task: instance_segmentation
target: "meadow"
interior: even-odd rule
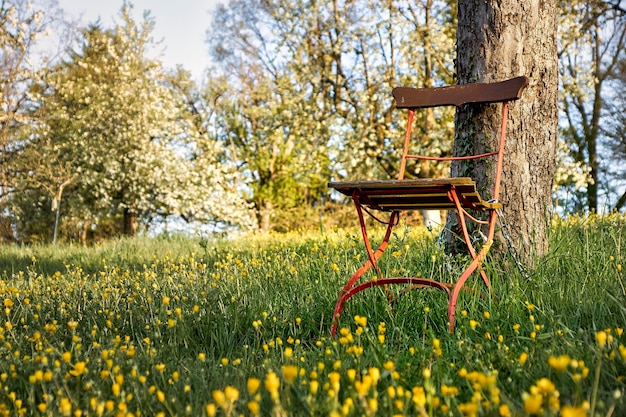
[[[477,275],[468,281],[469,289],[460,295],[455,333],[448,333],[445,294],[431,290],[409,291],[391,305],[380,287],[361,293],[347,303],[337,336],[330,338],[331,313],[341,286],[366,257],[357,230],[336,230],[323,233],[279,234],[229,240],[170,236],[116,240],[87,248],[76,246],[0,246],[0,415],[117,416],[302,416],[626,416],[626,302],[623,243],[626,216],[617,214],[556,219],[550,233],[550,252],[527,277],[510,259],[489,259],[484,263],[493,285],[487,290]],[[436,236],[426,230],[398,228],[380,268],[395,275],[454,276],[460,260],[447,258],[435,243]]]

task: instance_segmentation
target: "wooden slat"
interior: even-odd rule
[[[492,103],[516,100],[520,98],[523,90],[528,84],[529,80],[526,76],[521,76],[504,81],[492,83],[478,83],[440,87],[427,88],[398,87],[393,89],[392,93],[396,101],[396,108],[421,108],[441,106],[460,106],[471,103]]]
[[[446,193],[454,187],[469,204],[462,204],[466,208],[473,208],[472,204],[481,210],[500,208],[501,204],[483,201],[476,189],[476,185],[471,178],[463,177],[459,178],[399,180],[384,180],[332,182],[327,185],[345,195],[350,196],[356,195],[365,206],[378,210],[419,209],[453,209],[455,206]]]

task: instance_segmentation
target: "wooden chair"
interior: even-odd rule
[[[486,285],[490,286],[489,278],[480,266],[492,244],[499,210],[502,206],[499,198],[508,113],[508,102],[519,99],[523,90],[528,84],[528,77],[521,76],[497,83],[481,83],[421,89],[406,87],[395,88],[392,93],[395,99],[397,109],[408,109],[408,119],[398,180],[350,181],[329,182],[328,186],[352,198],[357,211],[368,259],[351,277],[341,291],[334,310],[331,334],[335,334],[340,316],[346,301],[359,292],[375,286],[386,286],[390,284],[408,284],[418,288],[431,287],[448,293],[448,314],[450,332],[454,329],[456,304],[460,292],[469,276],[477,269]],[[417,277],[384,277],[377,263],[386,248],[393,229],[399,222],[400,213],[405,210],[422,210],[426,209],[453,210],[457,212],[464,240],[472,260],[459,277],[451,285],[436,280]],[[415,109],[440,106],[461,106],[473,103],[502,103],[502,114],[498,148],[494,152],[472,155],[461,155],[453,157],[431,157],[409,154],[411,131]],[[466,177],[452,178],[404,179],[407,159],[442,161],[466,160],[479,158],[496,158],[496,164],[492,191],[489,200],[480,195],[472,178]],[[374,251],[368,236],[363,212],[371,213],[371,209],[390,213],[387,229],[380,246]],[[488,226],[487,240],[477,252],[469,236],[466,220]],[[373,267],[376,275],[370,280],[359,282],[360,278]],[[487,212],[487,220],[479,220],[467,211]]]

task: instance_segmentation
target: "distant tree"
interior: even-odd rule
[[[614,82],[619,75],[619,63],[624,59],[626,51],[626,10],[621,1],[591,0],[560,1],[561,15],[559,45],[562,119],[561,134],[567,146],[570,158],[580,166],[588,169],[589,177],[585,188],[570,187],[568,195],[575,197],[571,210],[587,210],[596,211],[600,208],[601,194],[604,188],[604,205],[612,208],[610,195],[617,190],[610,190],[610,183],[617,179],[611,174],[615,171],[614,160],[616,143],[603,127],[609,125],[617,116],[610,110],[614,102],[619,99],[619,83]],[[603,160],[612,163],[604,165]]]
[[[125,3],[120,12],[121,22],[112,29],[104,29],[95,23],[84,30],[80,47],[72,53],[68,61],[58,65],[38,90],[42,100],[36,114],[45,122],[29,133],[28,146],[33,154],[39,152],[42,159],[56,162],[71,172],[73,180],[67,191],[78,205],[73,211],[82,215],[83,235],[95,225],[104,224],[106,219],[119,217],[122,221],[119,230],[128,235],[136,234],[140,221],[147,225],[155,219],[175,215],[188,220],[213,221],[222,225],[232,224],[244,228],[255,226],[249,219],[247,207],[232,184],[234,175],[220,161],[221,146],[206,135],[193,120],[183,90],[174,89],[172,81],[176,78],[179,85],[191,82],[182,72],[170,79],[157,59],[147,58],[154,22],[147,13],[139,25],[131,17],[132,7]]]
[[[558,103],[557,8],[557,0],[533,1],[503,0],[460,0],[458,10],[457,51],[456,66],[460,84],[501,80],[524,74],[530,78],[530,86],[524,91],[523,98],[511,104],[507,144],[504,163],[502,200],[506,220],[510,228],[512,241],[528,264],[532,264],[535,255],[541,256],[547,252],[547,234],[552,212],[551,194],[554,176],[557,142]],[[455,147],[459,149],[471,149],[484,146],[494,148],[500,121],[499,106],[465,106],[457,112]],[[486,189],[491,175],[487,163],[472,163],[460,162],[452,165],[453,176],[473,173],[479,180],[479,188]],[[448,221],[452,225],[459,220],[451,214]]]
[[[451,82],[456,18],[450,1],[423,0],[418,2],[324,1],[301,2],[232,0],[225,6],[218,7],[208,38],[218,64],[227,80],[229,90],[221,99],[228,117],[217,117],[223,122],[222,138],[233,147],[234,156],[245,172],[262,225],[270,227],[268,217],[295,204],[316,202],[327,192],[325,184],[329,177],[394,178],[398,171],[398,158],[404,121],[394,110],[391,89],[397,85],[426,86]],[[446,115],[448,122],[438,127],[424,122],[423,141],[416,141],[415,146],[435,156],[451,152],[453,112]],[[445,167],[416,164],[408,167],[408,176],[428,176]],[[426,111],[421,117],[430,117]]]
[[[607,110],[613,117],[606,127],[607,135],[615,146],[614,151],[609,159],[610,168],[609,169],[612,175],[622,187],[618,192],[618,198],[611,208],[618,211],[623,210],[626,205],[626,189],[623,188],[626,182],[626,167],[624,163],[626,160],[626,58],[622,58],[613,77],[612,83],[615,94],[615,99],[608,103],[605,103]]]
[[[0,239],[14,239],[11,221],[6,211],[9,195],[16,191],[16,180],[26,169],[19,165],[18,155],[24,144],[21,140],[20,130],[29,125],[37,122],[30,112],[38,99],[30,94],[29,87],[47,67],[47,62],[53,61],[58,50],[51,47],[65,45],[71,38],[68,26],[64,24],[62,15],[55,0],[34,1],[16,0],[0,1],[0,76],[3,85],[0,91]],[[41,42],[48,38],[51,50],[45,51]],[[53,32],[65,41],[61,43],[53,42]]]

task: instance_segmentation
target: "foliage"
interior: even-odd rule
[[[551,252],[540,263],[529,284],[519,272],[489,260],[484,264],[493,280],[493,291],[486,292],[477,278],[461,296],[456,332],[446,332],[446,299],[440,292],[412,290],[391,306],[382,290],[363,293],[349,302],[342,317],[340,335],[328,338],[331,308],[346,277],[364,258],[360,240],[354,232],[335,231],[324,235],[259,235],[239,240],[189,240],[176,237],[114,241],[94,248],[35,246],[20,248],[10,246],[0,252],[0,298],[3,304],[0,355],[0,414],[111,415],[378,415],[543,415],[547,416],[622,415],[626,409],[624,385],[626,374],[626,336],[622,330],[626,318],[622,244],[626,218],[620,215],[569,218],[555,221],[550,237]],[[381,267],[400,274],[420,272],[424,276],[446,276],[453,267],[436,247],[426,229],[397,234]]]
[[[224,96],[219,110],[220,138],[232,146],[233,159],[244,168],[263,229],[269,229],[271,212],[292,208],[303,203],[317,203],[327,192],[325,182],[330,177],[353,177],[380,178],[396,176],[403,125],[393,113],[392,88],[398,85],[429,86],[451,82],[454,47],[454,8],[446,1],[398,2],[383,3],[366,0],[354,2],[278,1],[231,1],[228,5],[218,7],[208,39],[224,77],[216,81],[221,84],[229,83],[229,94]],[[416,132],[424,141],[416,141],[416,147],[434,155],[450,153],[453,115],[450,110],[443,119],[447,122],[428,137],[423,130]],[[432,168],[418,165],[409,167],[409,176],[427,176]],[[430,118],[433,114],[426,112],[422,118]],[[436,130],[428,124],[427,130]]]
[[[127,234],[135,234],[137,219],[147,224],[158,218],[180,216],[188,220],[216,221],[223,225],[232,224],[246,228],[254,226],[247,215],[247,208],[234,184],[235,175],[219,162],[220,146],[190,122],[183,100],[168,83],[167,75],[158,60],[147,58],[154,23],[147,14],[139,25],[134,22],[129,4],[121,9],[121,21],[111,30],[104,30],[96,24],[84,30],[80,50],[71,55],[70,60],[59,65],[38,89],[41,99],[37,113],[43,121],[27,133],[28,148],[23,155],[32,154],[31,161],[35,159],[54,161],[49,171],[36,170],[25,175],[24,181],[32,181],[34,176],[39,176],[36,182],[53,190],[57,200],[61,199],[64,190],[54,187],[66,186],[68,214],[80,222],[74,227],[89,231],[110,217],[124,219],[123,227],[117,229]],[[180,72],[178,78],[187,76]]]
[[[29,112],[37,99],[29,94],[28,86],[46,70],[46,64],[53,61],[53,52],[43,50],[41,43],[53,37],[53,32],[66,40],[71,38],[71,33],[61,19],[56,1],[50,0],[42,1],[8,0],[0,3],[0,77],[3,81],[0,94],[0,240],[14,240],[10,222],[6,217],[7,198],[15,189],[15,177],[28,168],[21,166],[17,163],[17,156],[24,144],[18,139],[20,130],[29,124],[37,122]]]
[[[615,115],[615,108],[620,109],[624,103],[620,94],[614,93],[620,91],[619,85],[614,82],[614,75],[619,73],[619,63],[623,60],[626,43],[626,12],[619,1],[586,0],[561,2],[562,13],[559,24],[561,101],[562,124],[561,134],[567,146],[569,156],[578,167],[567,176],[575,180],[559,184],[571,195],[576,195],[582,180],[587,183],[581,207],[574,205],[574,209],[599,210],[603,200],[610,210],[615,207],[614,196],[621,191],[612,187],[614,180],[619,178],[614,175],[612,151],[616,146],[616,139],[611,137],[603,127],[613,124],[619,120]]]

